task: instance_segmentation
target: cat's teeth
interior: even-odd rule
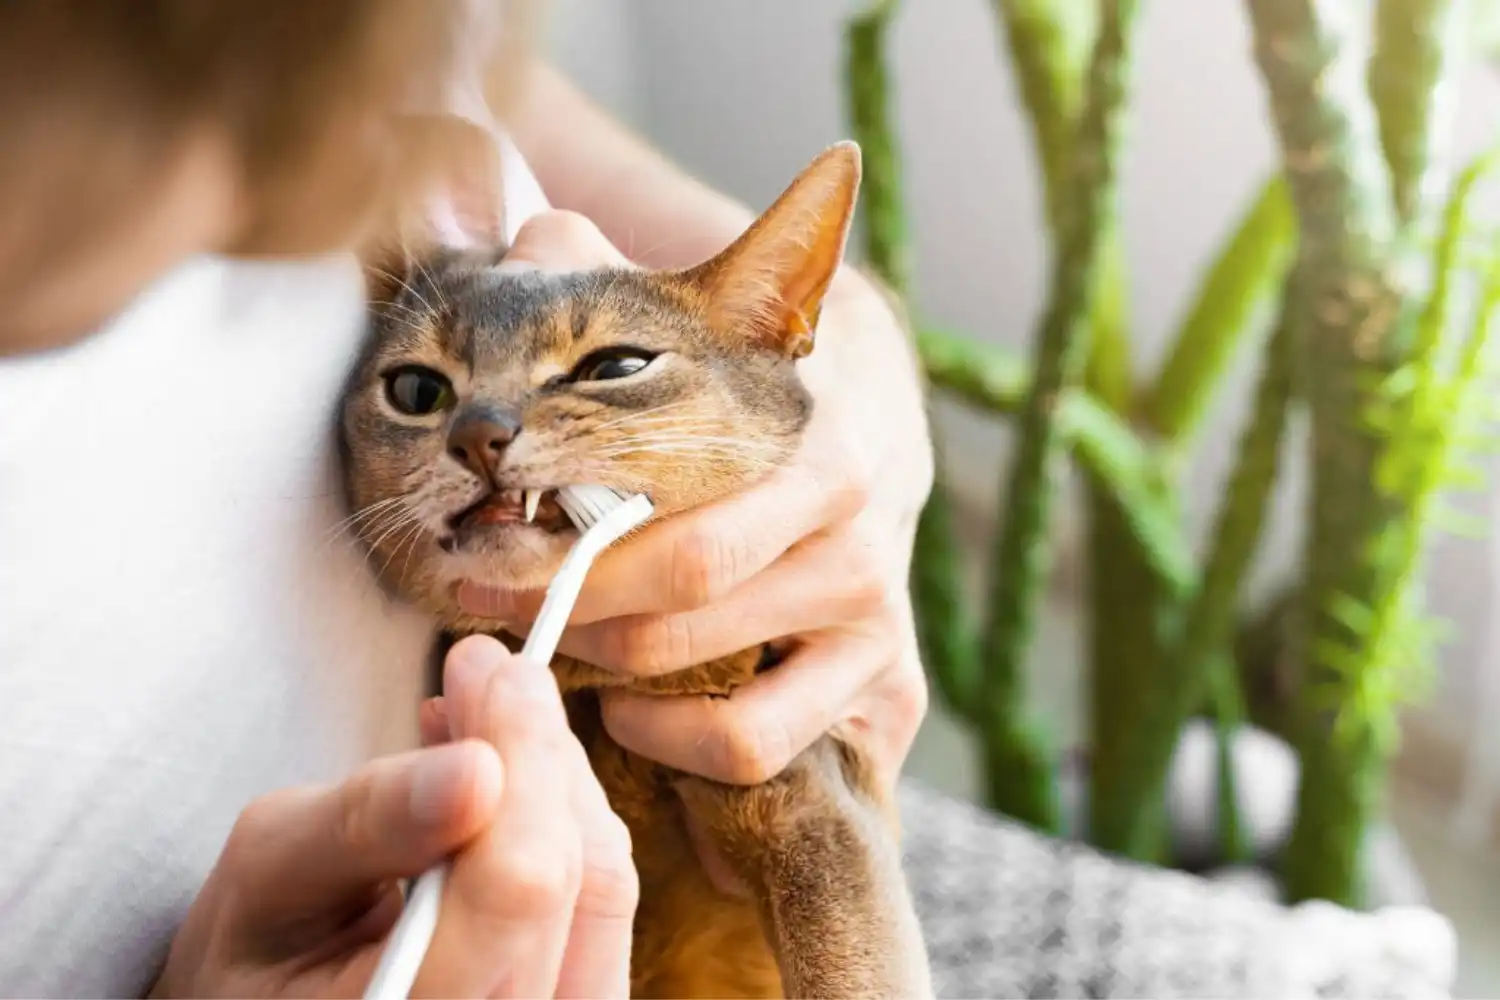
[[[529,523],[533,522],[538,510],[543,491],[536,489],[526,489],[524,494],[525,521]]]

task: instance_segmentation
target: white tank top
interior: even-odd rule
[[[62,353],[0,362],[0,940],[0,996],[141,996],[150,985],[176,928],[244,804],[264,792],[294,784],[337,780],[372,756],[412,747],[432,629],[426,619],[387,602],[337,524],[343,514],[336,475],[333,429],[335,399],[363,334],[360,276],[351,258],[269,265],[197,259],[161,280],[105,331]],[[520,157],[510,156],[506,188],[510,230],[546,203]]]

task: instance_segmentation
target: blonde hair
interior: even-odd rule
[[[0,5],[0,198],[0,246],[25,247],[23,270],[33,273],[66,263],[70,250],[101,230],[123,224],[185,144],[209,128],[228,150],[240,193],[238,236],[226,251],[256,254],[330,250],[354,237],[381,204],[402,197],[445,152],[439,145],[418,152],[398,149],[388,122],[403,111],[440,102],[454,67],[462,63],[476,14],[504,12],[507,39],[520,40],[525,36],[524,0],[5,0]],[[497,47],[486,61],[501,65],[507,60]],[[506,97],[492,86],[488,97]]]

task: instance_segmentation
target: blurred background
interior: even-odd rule
[[[765,206],[819,148],[848,135],[840,70],[843,25],[856,7],[842,0],[555,0],[548,42],[558,64],[598,99],[685,167],[757,208]],[[983,0],[928,0],[907,4],[893,31],[895,119],[903,149],[914,255],[913,296],[924,317],[975,338],[1027,351],[1044,301],[1049,253],[1037,161],[993,13]],[[1122,178],[1123,237],[1130,271],[1130,318],[1137,376],[1152,374],[1208,262],[1278,161],[1243,4],[1150,0],[1142,17]],[[1391,891],[1420,895],[1455,922],[1461,940],[1458,996],[1500,996],[1500,621],[1500,531],[1475,539],[1439,536],[1430,564],[1429,597],[1434,614],[1453,623],[1453,638],[1440,648],[1437,686],[1407,714],[1392,779],[1393,865],[1408,864],[1417,884]],[[1073,745],[1087,732],[1079,621],[1081,518],[1075,503],[1058,512],[1055,570],[1030,664],[1032,698],[1063,745]],[[990,531],[1010,443],[1005,426],[940,406],[960,533],[980,539]],[[1184,488],[1190,532],[1199,540],[1210,523],[1254,382],[1257,362],[1248,356],[1233,368],[1195,444]],[[957,796],[979,797],[980,783],[973,746],[936,703],[908,770]],[[1287,465],[1248,588],[1253,595],[1295,562],[1304,469]],[[1457,153],[1465,160],[1493,141],[1500,116],[1500,72],[1480,66],[1461,81]],[[1247,802],[1248,824],[1278,823],[1277,760],[1270,761],[1265,802]],[[1500,514],[1500,493],[1490,489],[1462,501],[1492,521]],[[1193,764],[1180,762],[1178,777],[1190,783]],[[1259,795],[1252,779],[1240,793],[1249,800]]]

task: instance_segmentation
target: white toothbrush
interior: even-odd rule
[[[629,496],[606,486],[585,485],[558,488],[556,501],[581,532],[547,591],[541,608],[522,649],[521,656],[537,663],[550,663],[590,566],[603,550],[650,517],[654,508],[645,495]],[[413,883],[404,909],[392,931],[364,996],[365,1000],[406,1000],[434,933],[449,866],[446,861],[425,872]]]

